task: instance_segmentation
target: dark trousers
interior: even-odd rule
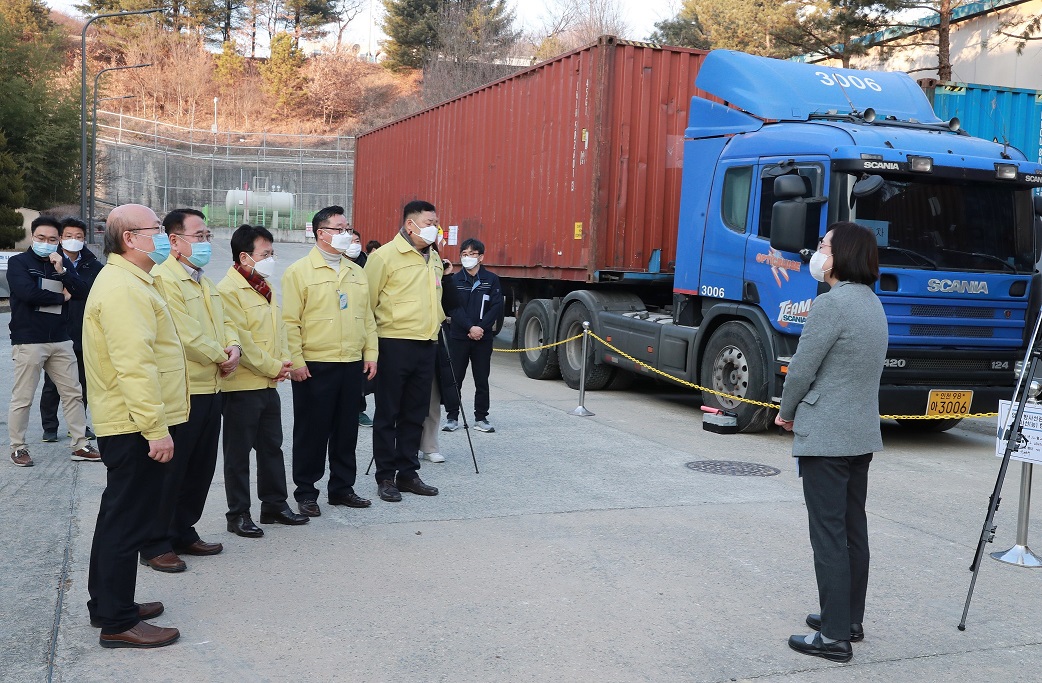
[[[415,478],[420,467],[418,454],[423,422],[429,412],[436,346],[436,342],[387,338],[379,338],[379,369],[376,376],[376,382],[373,445],[377,481],[393,480],[397,474],[403,479]]]
[[[821,635],[835,640],[849,640],[851,623],[863,623],[870,561],[865,503],[867,494],[868,472],[873,455],[869,454],[851,457],[800,457],[800,466],[809,521],[810,540],[813,551],[822,622]]]
[[[89,562],[88,589],[90,599],[87,605],[90,616],[101,621],[103,634],[117,634],[132,628],[140,621],[135,600],[135,590],[139,551],[147,539],[152,527],[147,521],[153,518],[156,502],[161,494],[167,465],[148,458],[149,444],[140,433],[99,437],[98,445],[107,473],[106,487],[102,495]]]
[[[348,494],[354,486],[357,472],[356,451],[358,428],[358,397],[362,395],[364,377],[362,360],[353,362],[307,362],[310,378],[292,385],[294,414],[292,468],[295,486],[294,497],[298,502],[317,499],[318,491],[315,485],[324,475],[326,458],[328,452],[330,476],[326,492],[331,496],[343,496]]]
[[[489,336],[477,341],[468,338],[462,339],[451,338],[450,349],[452,368],[455,374],[457,389],[461,392],[468,365],[470,365],[475,386],[474,411],[475,421],[487,419],[490,405],[489,386],[488,382],[493,351],[493,337]],[[453,397],[442,399],[446,407],[447,419],[457,420],[460,411],[459,394],[453,392]]]
[[[166,466],[162,494],[155,509],[150,537],[141,548],[141,556],[150,559],[201,540],[194,526],[201,518],[216,468],[218,443],[220,434],[222,394],[190,395],[190,410],[188,422],[178,426],[174,438],[174,456]]]
[[[250,452],[255,449],[257,462],[257,487],[262,511],[275,513],[287,509],[287,487],[284,457],[282,449],[283,435],[281,401],[276,388],[227,392],[223,393],[223,450],[225,485],[228,507],[227,517],[231,519],[240,514],[250,512],[251,505],[250,482]]]
[[[43,432],[57,432],[59,427],[58,412],[60,397],[57,387],[45,372],[40,404]],[[80,344],[74,344],[74,352],[77,359],[78,373],[81,389],[84,408],[87,409],[87,394],[84,361]]]

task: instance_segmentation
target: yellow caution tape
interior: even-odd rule
[[[673,382],[702,392],[716,395],[740,402],[776,410],[781,409],[778,404],[754,400],[705,387],[674,376],[650,365],[624,352],[591,331],[588,335],[604,346],[620,356],[644,368]],[[898,420],[942,420],[954,418],[967,419],[997,417],[998,412],[986,412],[961,415],[880,415],[880,419]],[[498,352],[515,353],[540,350],[555,347],[582,338],[583,332],[570,338],[536,347],[520,349],[493,349]]]
[[[535,347],[518,349],[501,349],[497,348],[493,350],[497,352],[516,353],[541,350],[554,347],[582,338],[582,333],[579,334],[574,336],[560,341]]]

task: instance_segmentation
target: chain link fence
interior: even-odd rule
[[[103,216],[115,205],[138,202],[154,209],[160,216],[178,207],[198,208],[204,212],[211,227],[236,227],[245,221],[274,230],[304,230],[314,213],[325,206],[340,205],[352,216],[355,154],[354,136],[317,136],[208,130],[187,128],[107,111],[97,111],[97,166],[95,186],[95,217]]]

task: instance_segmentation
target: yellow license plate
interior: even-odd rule
[[[972,401],[973,391],[966,390],[962,391],[936,390],[930,390],[926,412],[926,416],[943,416],[960,417],[969,413]]]

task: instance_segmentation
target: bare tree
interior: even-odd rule
[[[594,42],[602,35],[615,35],[623,38],[628,37],[630,29],[625,19],[619,0],[546,0],[543,25],[536,31],[534,42],[538,43],[537,55],[538,59],[548,59],[563,53]]]
[[[333,22],[336,27],[336,37],[335,50],[338,51],[341,49],[344,34],[353,20],[357,18],[365,6],[367,0],[333,0],[331,4],[335,17]]]

